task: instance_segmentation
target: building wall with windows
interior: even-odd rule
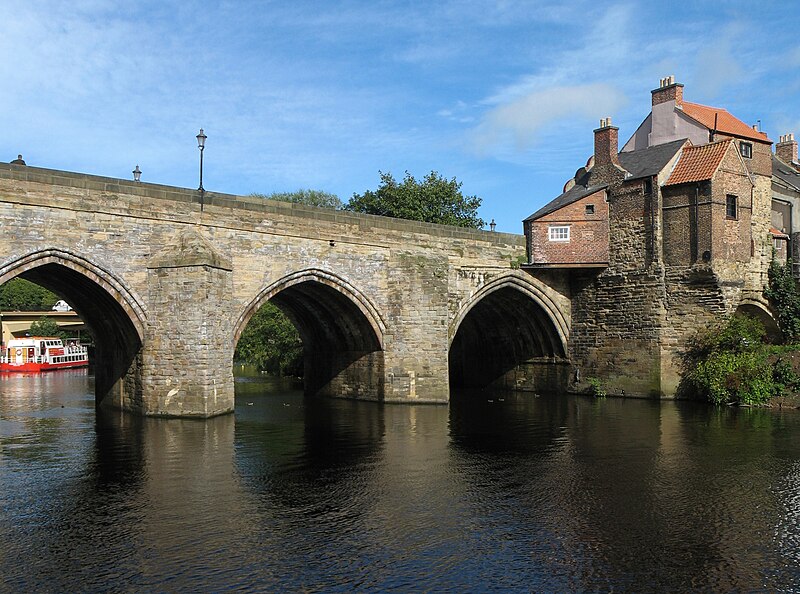
[[[608,237],[609,233],[608,208],[605,190],[600,190],[530,223],[527,232],[531,262],[552,265],[591,264],[602,264],[608,262]]]

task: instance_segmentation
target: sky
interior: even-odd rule
[[[522,220],[561,193],[564,184],[593,152],[593,132],[602,117],[611,116],[623,144],[650,111],[650,92],[664,76],[675,75],[688,101],[725,108],[750,125],[758,122],[773,141],[789,131],[800,135],[800,3],[767,0],[654,2],[549,1],[336,1],[92,0],[0,0],[0,161],[9,162],[21,154],[29,165],[126,179],[138,163],[143,181],[192,188],[199,183],[199,153],[195,137],[202,126],[207,136],[203,177],[204,189],[234,194],[265,193],[312,189],[335,193],[345,202],[354,194],[377,188],[381,170],[401,179],[406,171],[419,179],[433,170],[462,182],[462,193],[481,197],[480,217],[497,222],[497,231],[522,233]]]

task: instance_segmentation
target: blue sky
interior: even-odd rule
[[[800,7],[793,2],[572,2],[566,1],[323,2],[217,1],[3,0],[0,6],[0,160],[8,162],[21,152],[29,165],[131,179],[131,169],[139,163],[143,181],[197,188],[199,159],[195,136],[202,126],[208,136],[203,174],[206,190],[240,194],[307,189],[332,191],[345,201],[354,193],[378,187],[380,169],[401,178],[406,169],[418,178],[433,170],[462,181],[464,193],[482,197],[481,217],[498,221],[498,231],[522,232],[521,220],[552,199],[592,152],[592,132],[601,117],[611,116],[623,143],[650,110],[650,92],[661,78],[674,73],[689,101],[724,107],[749,124],[758,120],[773,141],[786,132],[800,133]]]

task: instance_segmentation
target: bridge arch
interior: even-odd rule
[[[772,340],[780,340],[782,333],[775,318],[774,313],[769,306],[769,304],[755,298],[745,297],[741,301],[737,307],[736,313],[743,314],[758,319],[763,325],[769,339]]]
[[[64,297],[94,333],[96,350],[95,365],[95,390],[98,404],[108,395],[115,383],[132,370],[145,338],[147,323],[147,311],[143,301],[123,280],[109,270],[75,253],[57,248],[49,248],[33,252],[0,264],[0,285],[16,277],[25,278]]]
[[[383,395],[383,355],[386,326],[375,305],[361,292],[345,279],[330,271],[313,268],[292,273],[263,288],[247,305],[235,324],[233,340],[235,345],[255,312],[268,301],[277,306],[295,325],[303,341],[304,361],[304,380],[307,393],[373,399],[381,399]]]
[[[513,271],[493,279],[480,288],[461,308],[451,323],[449,331],[450,344],[449,355],[450,385],[454,387],[498,387],[518,389],[555,389],[566,372],[566,359],[568,351],[569,325],[566,317],[546,288],[535,279],[521,272]]]

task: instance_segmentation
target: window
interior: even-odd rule
[[[740,152],[743,157],[748,159],[752,158],[752,143],[740,142]]]
[[[549,226],[548,229],[548,240],[555,242],[570,242],[570,226]]]
[[[737,219],[737,196],[729,194],[726,197],[726,219]]]
[[[595,206],[592,204],[587,204],[585,207],[585,214],[588,215],[594,215],[595,213]]]
[[[650,179],[646,179],[645,178],[643,188],[645,196],[646,195],[648,195],[652,193],[652,180]]]

